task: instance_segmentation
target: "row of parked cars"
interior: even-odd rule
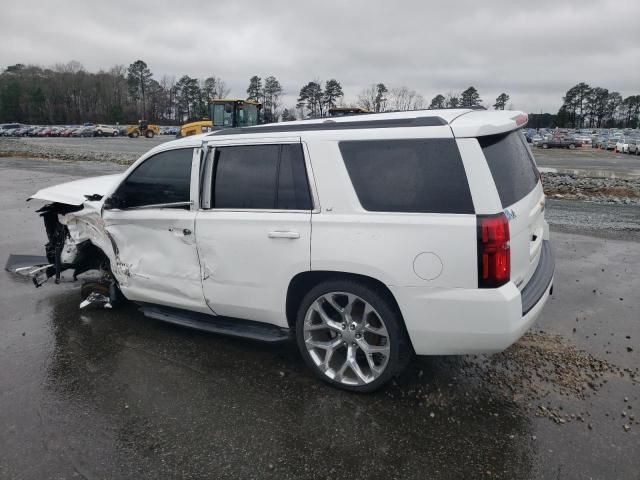
[[[524,132],[528,142],[537,147],[545,149],[550,148],[564,148],[573,149],[578,147],[589,148],[596,148],[613,151],[617,153],[627,153],[640,155],[640,130],[636,129],[618,130],[562,130],[540,129],[538,130],[530,129]]]
[[[113,126],[102,124],[97,124],[87,123],[83,125],[51,126],[36,126],[14,123],[8,124],[0,125],[0,136],[9,137],[107,137],[126,136],[128,127],[126,126]],[[160,135],[176,135],[179,129],[178,127],[160,127]]]

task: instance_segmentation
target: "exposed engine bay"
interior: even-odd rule
[[[6,265],[6,270],[31,278],[36,288],[53,278],[56,284],[61,283],[62,273],[72,269],[72,278],[75,282],[81,274],[92,271],[97,274],[83,280],[81,309],[93,304],[109,309],[118,296],[117,282],[112,273],[109,259],[105,253],[92,242],[90,238],[82,238],[82,234],[72,214],[83,210],[85,206],[54,202],[45,205],[36,211],[43,219],[48,241],[45,246],[45,257],[26,255],[11,255]],[[100,200],[98,197],[91,200]],[[67,223],[71,223],[71,229]]]

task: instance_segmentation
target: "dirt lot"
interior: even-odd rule
[[[0,276],[0,446],[0,478],[38,479],[49,478],[450,478],[636,478],[640,469],[640,322],[640,270],[640,206],[549,200],[548,211],[557,263],[554,295],[534,329],[509,350],[493,356],[432,357],[416,359],[401,379],[374,395],[354,395],[332,389],[316,381],[303,365],[294,345],[270,346],[182,329],[145,318],[131,304],[115,311],[79,311],[79,285],[71,281],[35,289],[31,284],[4,272]],[[120,171],[123,167],[113,163],[44,161],[21,158],[0,158],[0,223],[0,258],[12,253],[42,253],[45,234],[34,204],[23,201],[36,189],[80,177]]]

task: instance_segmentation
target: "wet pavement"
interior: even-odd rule
[[[47,284],[37,290],[27,281],[4,272],[0,273],[0,479],[122,478],[404,478],[637,478],[640,470],[640,295],[640,238],[632,233],[621,237],[606,224],[600,226],[597,218],[608,218],[618,208],[574,202],[549,202],[553,244],[557,257],[555,292],[533,332],[501,355],[418,358],[396,383],[372,395],[355,395],[335,390],[317,381],[303,365],[294,345],[272,346],[192,331],[144,318],[132,304],[113,311],[90,310],[79,312],[79,283]],[[83,176],[111,173],[123,167],[95,162],[66,164],[58,162],[0,159],[0,259],[12,253],[41,253],[46,237],[36,210],[39,205],[23,200],[38,188]],[[575,234],[568,220],[572,210],[591,218],[590,227]],[[631,224],[640,207],[628,207],[626,221]]]

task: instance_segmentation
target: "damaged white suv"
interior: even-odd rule
[[[208,331],[267,341],[279,341],[294,337],[307,364],[323,381],[352,391],[373,391],[403,370],[411,355],[459,354],[501,351],[518,339],[537,318],[552,291],[554,266],[544,214],[545,202],[540,176],[519,129],[527,120],[521,112],[461,109],[390,113],[284,123],[218,131],[162,144],[140,158],[123,174],[76,181],[38,191],[32,198],[50,202],[41,209],[49,239],[46,264],[29,269],[37,284],[70,268],[75,274],[98,269],[103,280],[83,289],[87,301],[111,302],[119,293],[139,305],[146,316]]]

